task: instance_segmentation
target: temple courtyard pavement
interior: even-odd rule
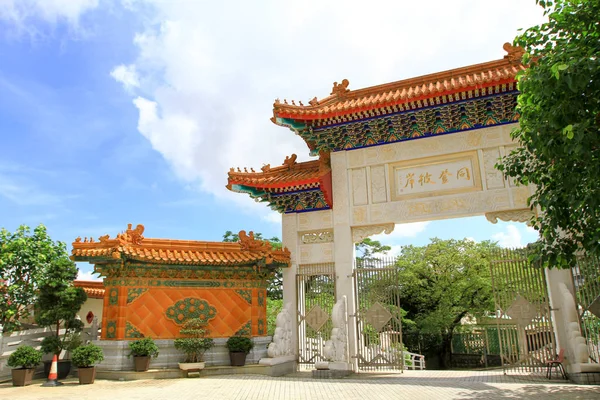
[[[407,371],[403,374],[363,373],[338,380],[313,379],[308,371],[277,378],[257,375],[236,375],[181,379],[122,381],[97,380],[94,385],[78,385],[77,379],[67,379],[62,387],[41,387],[42,380],[35,381],[33,385],[24,388],[12,387],[8,382],[0,384],[0,399],[112,399],[174,399],[181,400],[215,399],[255,400],[270,399],[284,400],[303,399],[359,399],[363,400],[418,399],[548,399],[600,399],[600,386],[587,386],[570,384],[565,381],[549,381],[541,377],[519,376],[508,376],[499,371]]]

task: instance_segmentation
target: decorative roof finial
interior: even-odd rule
[[[331,95],[336,95],[340,96],[345,94],[345,93],[349,92],[349,89],[347,89],[349,85],[349,81],[347,79],[343,79],[340,85],[336,82],[334,82],[332,90]]]
[[[292,166],[296,164],[297,155],[295,154],[290,155],[292,156],[286,156],[285,161],[284,159],[283,165],[288,167],[288,169],[291,169]]]
[[[525,51],[524,49],[518,46],[514,46],[510,43],[508,42],[503,45],[503,48],[508,54],[503,57],[508,60],[512,63],[516,63],[520,62]]]

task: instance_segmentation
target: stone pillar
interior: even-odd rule
[[[291,302],[291,310],[293,310],[292,321],[293,325],[292,330],[292,344],[293,354],[297,356],[298,348],[298,337],[297,320],[298,322],[297,312],[298,308],[296,290],[296,276],[298,265],[298,227],[296,214],[282,214],[282,244],[289,249],[291,256],[291,264],[289,268],[283,268],[283,300],[284,306]]]
[[[355,252],[351,229],[347,161],[345,152],[336,152],[331,154],[332,182],[333,197],[334,201],[333,214],[334,236],[334,258],[336,278],[336,301],[346,296],[349,319],[348,326],[348,350],[350,357],[351,370],[357,371],[357,361],[354,357],[357,353],[357,334],[356,329],[354,285],[352,275],[354,266]]]

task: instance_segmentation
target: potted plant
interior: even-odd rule
[[[101,347],[90,343],[88,345],[77,347],[73,352],[71,357],[72,361],[78,368],[79,384],[90,384],[94,383],[96,374],[96,369],[94,365],[104,360],[103,352]]]
[[[78,318],[77,314],[87,297],[83,288],[75,287],[72,282],[77,278],[78,270],[75,264],[68,258],[60,258],[55,260],[50,264],[42,278],[38,290],[38,298],[34,308],[36,322],[41,326],[52,328],[54,335],[47,337],[42,341],[41,346],[43,352],[58,355],[58,379],[63,379],[68,375],[71,365],[71,360],[61,360],[61,356],[65,356],[81,344],[79,334],[83,327],[83,322]],[[51,361],[45,364],[45,374],[49,373]],[[58,246],[65,246],[60,242]]]
[[[81,338],[78,332],[75,332],[65,328],[65,333],[59,336],[55,335],[45,337],[41,343],[41,349],[43,354],[55,354],[59,357],[65,351],[70,353],[83,344]],[[68,375],[71,369],[71,359],[62,359],[58,358],[57,370],[58,379],[65,379]],[[48,376],[52,361],[44,361],[44,372],[45,376]]]
[[[205,328],[206,322],[198,318],[193,318],[186,321],[180,331],[181,334],[186,337],[175,339],[174,344],[175,348],[185,353],[186,357],[184,362],[179,364],[179,368],[186,371],[189,370],[199,370],[204,368],[205,364],[203,360],[203,356],[207,350],[214,346],[214,339],[205,337],[208,332]]]
[[[13,386],[25,386],[31,384],[34,374],[36,366],[41,363],[42,356],[42,352],[30,346],[25,345],[20,347],[9,356],[7,363],[8,367],[13,367],[12,372],[12,378]]]
[[[143,372],[149,369],[150,360],[152,357],[156,358],[159,353],[159,348],[155,343],[152,338],[143,338],[129,343],[129,345],[131,352],[128,356],[134,356],[134,368],[136,372]]]
[[[233,336],[228,339],[225,346],[229,349],[230,355],[231,366],[244,366],[245,364],[246,356],[254,346],[254,344],[250,338],[241,336]]]

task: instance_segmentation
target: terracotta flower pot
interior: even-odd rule
[[[20,368],[16,369],[12,369],[12,380],[13,386],[26,386],[32,383],[35,370],[34,368]]]
[[[90,367],[79,367],[78,370],[79,384],[93,384],[95,380],[96,372],[96,368],[97,367],[94,366]]]
[[[151,356],[134,356],[134,370],[137,372],[143,372],[148,370],[149,368],[150,360]]]
[[[245,365],[246,357],[247,354],[244,352],[229,352],[230,356],[231,366],[243,366]]]

